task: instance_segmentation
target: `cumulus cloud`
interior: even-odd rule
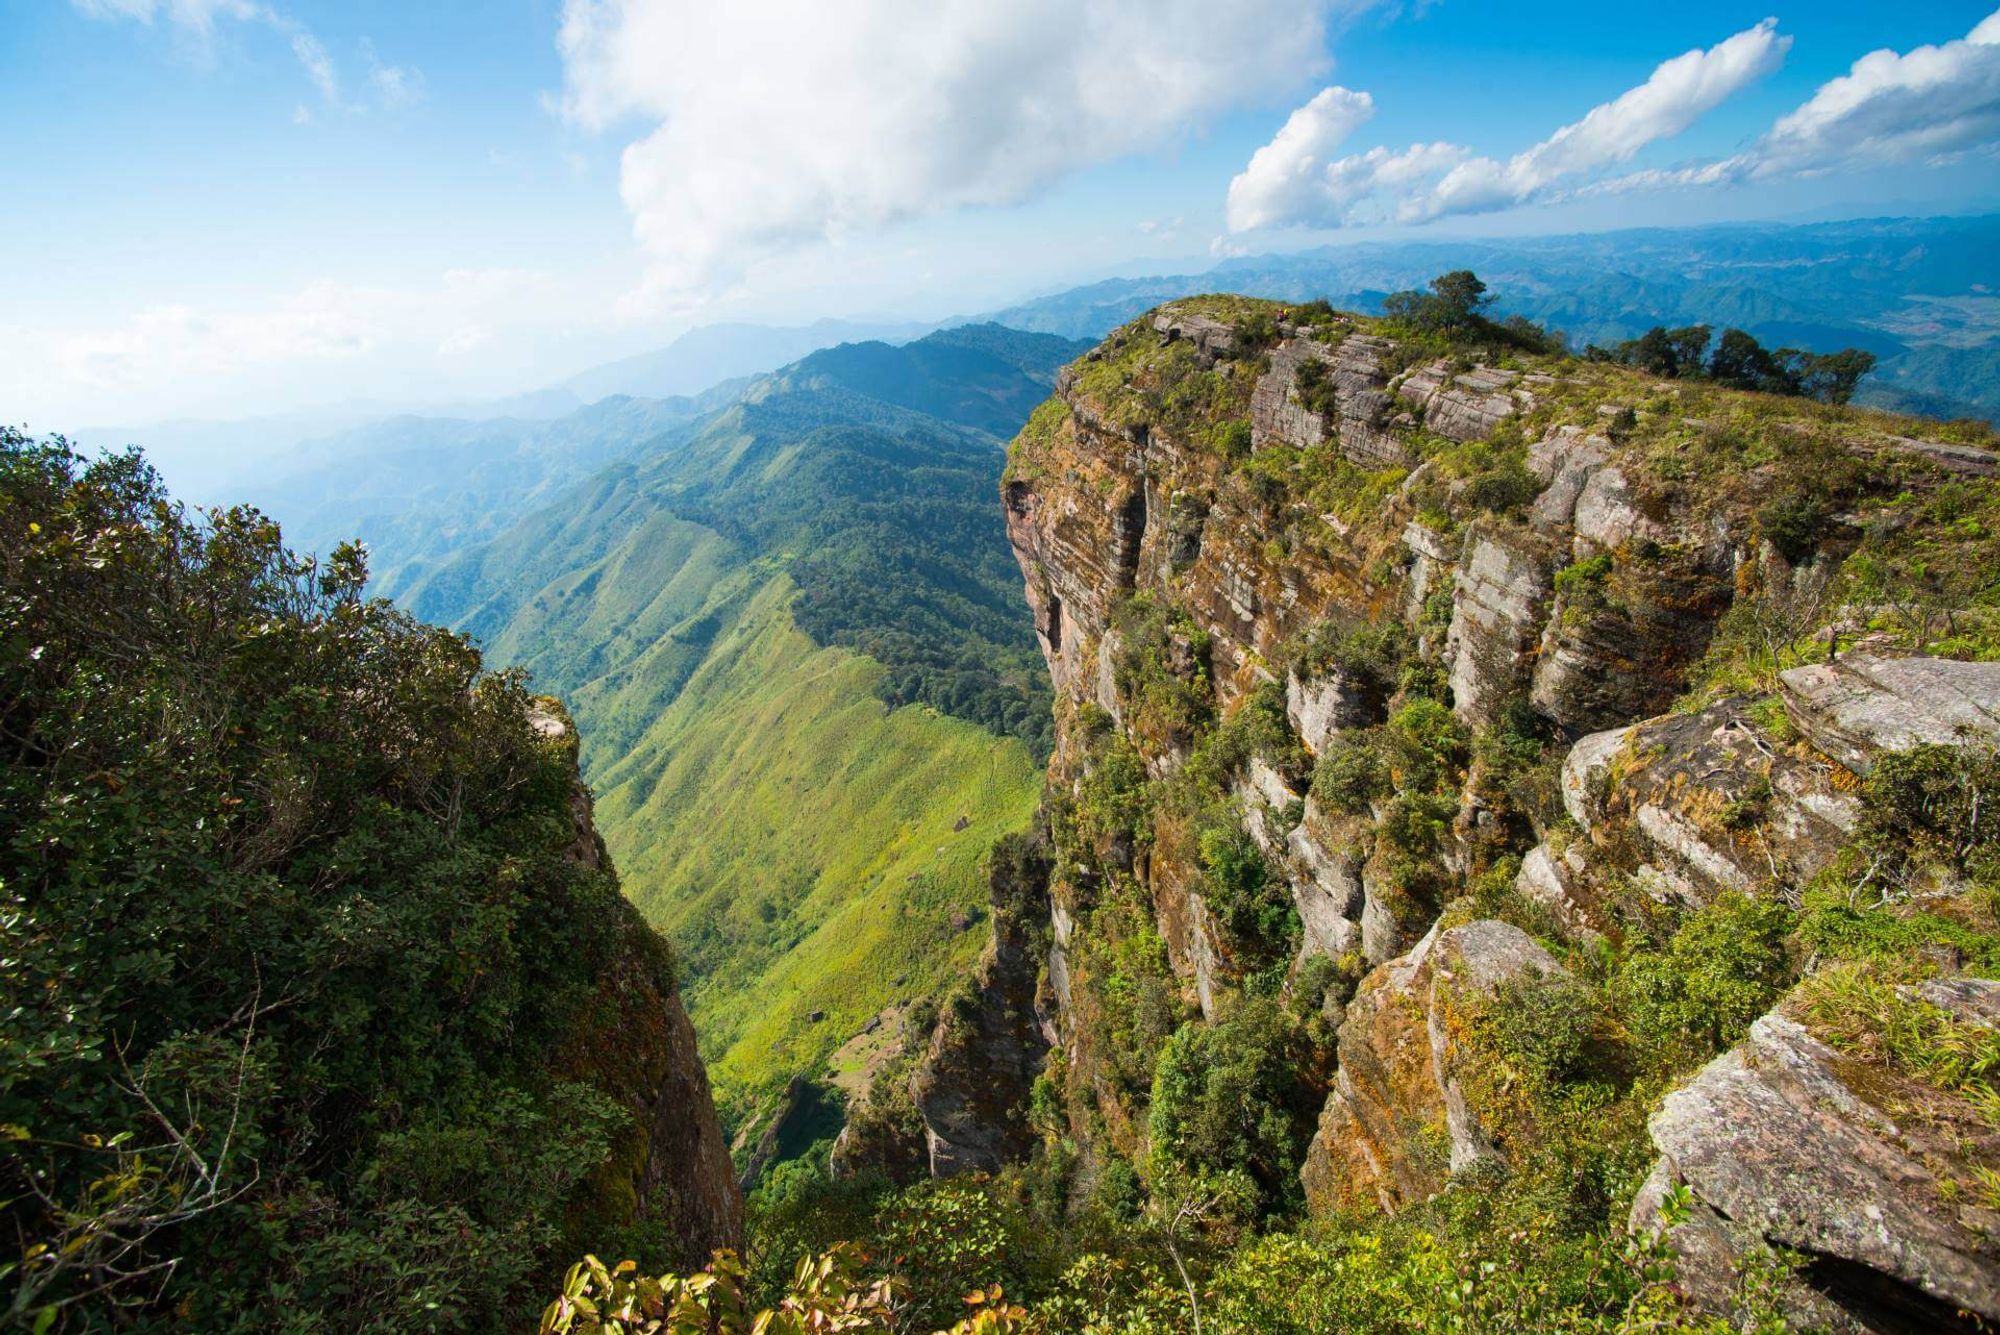
[[[728,279],[762,254],[935,211],[1020,202],[1077,169],[1163,145],[1224,107],[1284,94],[1325,69],[1329,25],[1374,0],[1019,0],[1003,5],[987,0],[741,0],[731,5],[693,5],[681,0],[567,0],[558,42],[567,75],[560,108],[572,121],[595,129],[635,120],[647,128],[622,154],[621,191],[659,291],[688,291]]]
[[[1332,85],[1293,112],[1271,142],[1258,149],[1243,172],[1232,180],[1227,197],[1226,219],[1231,231],[1243,231],[1321,212],[1327,190],[1326,165],[1335,150],[1375,113],[1371,95]]]
[[[1336,159],[1334,152],[1374,111],[1368,94],[1329,87],[1299,110],[1230,184],[1227,214],[1232,231],[1279,225],[1340,226],[1391,220],[1413,222],[1514,207],[1547,197],[1570,182],[1589,179],[1630,160],[1645,147],[1680,134],[1735,93],[1779,67],[1791,41],[1770,18],[1710,48],[1693,50],[1660,64],[1648,80],[1503,162],[1447,142],[1414,145],[1399,152],[1382,147]]]
[[[2000,136],[2000,11],[1995,11],[1962,40],[1917,47],[1905,54],[1880,49],[1857,60],[1847,74],[1822,85],[1806,103],[1780,120],[1750,154],[1752,174],[1763,176],[1818,170],[1845,163],[1891,163],[1933,160],[1991,143]]]
[[[1593,186],[1593,192],[1620,193],[1651,189],[1706,186],[1816,174],[1844,168],[1902,164],[1942,164],[2000,143],[2000,10],[1977,25],[1964,39],[1917,47],[1906,53],[1877,49],[1854,62],[1848,73],[1824,83],[1805,104],[1783,117],[1747,151],[1728,158],[1677,169],[1636,172]]]
[[[204,51],[220,19],[264,25],[284,38],[303,73],[330,109],[360,111],[360,103],[347,101],[336,62],[323,43],[303,24],[282,11],[251,0],[70,0],[73,9],[89,19],[134,21],[149,26],[162,22]],[[392,109],[418,101],[422,90],[421,73],[412,68],[383,65],[375,56],[372,46],[364,40],[362,50],[370,71],[368,81],[381,108]],[[311,115],[300,107],[293,115],[294,124],[310,124]]]

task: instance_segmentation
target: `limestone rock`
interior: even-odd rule
[[[1571,522],[1576,536],[1575,551],[1579,557],[1616,549],[1636,539],[1658,540],[1666,536],[1663,527],[1640,511],[1622,469],[1606,466],[1593,471],[1577,497]]]
[[[1030,1151],[1036,1138],[1026,1119],[1027,1095],[1046,1058],[1047,1039],[1036,1008],[1039,959],[1033,926],[1050,914],[1048,887],[1051,865],[1039,836],[1016,847],[1004,844],[995,850],[990,880],[993,932],[968,995],[944,1006],[924,1059],[910,1077],[910,1094],[923,1121],[931,1175],[943,1178],[966,1172],[993,1172]]]
[[[1866,775],[1877,752],[1908,750],[1925,743],[1947,745],[2000,739],[2000,663],[1971,663],[1932,658],[1890,659],[1851,655],[1832,663],[1795,668],[1780,674],[1787,709],[1798,728],[1823,752],[1855,772]]]
[[[1529,449],[1528,466],[1545,483],[1545,489],[1530,508],[1530,523],[1539,530],[1551,532],[1569,527],[1585,486],[1610,457],[1611,442],[1603,437],[1588,434],[1580,428],[1564,427]]]
[[[1540,635],[1542,620],[1551,589],[1551,573],[1546,553],[1520,532],[1497,529],[1475,529],[1467,540],[1467,553],[1456,579],[1453,616],[1447,646],[1455,713],[1470,722],[1491,723],[1497,718],[1503,699],[1522,682]]]
[[[1167,340],[1184,339],[1192,343],[1205,363],[1234,355],[1236,348],[1234,327],[1216,319],[1176,311],[1169,307],[1153,318],[1153,328]]]
[[[1348,846],[1329,837],[1326,818],[1316,801],[1307,798],[1305,819],[1286,839],[1288,879],[1304,930],[1303,952],[1337,958],[1359,947],[1365,894],[1360,860]]]
[[[1252,449],[1259,450],[1275,444],[1304,449],[1321,444],[1327,436],[1327,419],[1300,403],[1295,393],[1298,366],[1310,360],[1330,368],[1332,359],[1319,344],[1310,340],[1291,339],[1270,354],[1271,370],[1259,379],[1251,400]]]
[[[1322,675],[1302,678],[1296,670],[1288,674],[1286,685],[1287,715],[1300,741],[1315,755],[1321,754],[1341,731],[1364,726],[1375,720],[1375,705],[1365,682],[1350,674],[1336,669]]]
[[[1392,1211],[1428,1198],[1443,1187],[1448,1177],[1504,1155],[1505,1129],[1486,1125],[1467,1098],[1460,1074],[1477,1055],[1467,1051],[1461,1019],[1513,978],[1561,975],[1562,967],[1526,934],[1505,923],[1485,919],[1442,931],[1436,927],[1407,955],[1372,971],[1349,1004],[1338,1035],[1339,1071],[1301,1172],[1309,1203],[1316,1212],[1370,1204]],[[1425,1150],[1426,1140],[1440,1128],[1448,1141],[1448,1164],[1440,1165]]]
[[[1649,1124],[1662,1158],[1632,1211],[1634,1228],[1658,1230],[1666,1190],[1684,1184],[1695,1200],[1694,1217],[1668,1235],[1681,1257],[1681,1283],[1701,1305],[1722,1313],[1730,1306],[1738,1264],[1772,1244],[1800,1250],[1809,1260],[1788,1299],[1802,1322],[1851,1331],[1958,1330],[1957,1308],[2000,1319],[2000,1216],[1944,1186],[1944,1175],[1971,1181],[1970,1163],[1995,1163],[2000,1137],[1961,1100],[1826,1046],[1782,1012],[1758,1019],[1744,1044],[1712,1062],[1690,1083],[1667,1097]],[[2000,983],[1968,983],[1969,988],[2000,992]]]
[[[1619,731],[1585,737],[1573,750],[1564,768],[1565,803],[1600,848],[1595,860],[1629,874],[1658,899],[1684,907],[1706,904],[1727,891],[1756,892],[1777,875],[1802,884],[1825,867],[1847,841],[1860,812],[1857,797],[1837,785],[1829,767],[1795,751],[1775,748],[1744,715],[1740,702],[1725,701],[1694,714],[1661,716]]]
[[[1413,373],[1404,380],[1396,393],[1405,402],[1422,410],[1426,427],[1456,441],[1482,440],[1518,409],[1511,395],[1501,392],[1518,378],[1515,373],[1486,367],[1454,377],[1448,362],[1438,361]]]

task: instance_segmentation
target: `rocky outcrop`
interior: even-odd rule
[[[1627,942],[1634,921],[1664,922],[1732,893],[1796,892],[1853,840],[1864,749],[1991,729],[1986,668],[1867,667],[1867,690],[1787,674],[1795,733],[1743,699],[1670,714],[1723,619],[1742,599],[1805,594],[1832,563],[1781,553],[1766,532],[1795,479],[1745,453],[1741,432],[1677,415],[1674,387],[1635,381],[1605,396],[1622,371],[1550,362],[1533,374],[1462,360],[1423,363],[1360,320],[1320,316],[1306,329],[1281,309],[1217,297],[1174,304],[1116,334],[1058,385],[1064,413],[1016,445],[1006,486],[1009,530],[1059,695],[1049,791],[1085,810],[1055,861],[1045,973],[1072,1134],[1136,1160],[1147,1151],[1144,1058],[1097,1048],[1131,980],[1119,950],[1150,951],[1172,976],[1148,995],[1168,1016],[1224,1017],[1252,968],[1240,912],[1221,931],[1209,905],[1226,906],[1195,824],[1235,818],[1264,857],[1260,895],[1282,876],[1300,925],[1289,984],[1372,971],[1352,998],[1330,989],[1324,1014],[1339,1018],[1336,1075],[1304,1173],[1314,1208],[1402,1207],[1508,1152],[1510,1127],[1482,1121],[1470,1017],[1509,979],[1557,972],[1556,961],[1524,934],[1493,921],[1438,928],[1440,909],[1520,860],[1512,884],[1553,936]],[[1894,458],[1872,487],[1932,486],[1964,472],[1853,417],[1854,449]],[[1881,513],[1872,494],[1822,534],[1822,555],[1843,553]],[[1566,750],[1557,814],[1548,769],[1531,758],[1545,737],[1544,762]],[[1837,452],[1818,413],[1799,435]],[[1114,764],[1144,792],[1106,792]],[[1441,725],[1426,700],[1449,704],[1458,724]]]
[[[1552,572],[1546,550],[1530,535],[1499,527],[1478,528],[1467,536],[1465,557],[1459,569],[1447,650],[1455,712],[1470,722],[1491,723],[1506,698],[1526,680],[1546,610]]]
[[[592,1202],[574,1222],[582,1229],[626,1227],[635,1222],[656,1222],[676,1249],[673,1264],[699,1266],[718,1248],[739,1248],[743,1239],[743,1201],[692,1026],[680,999],[668,947],[628,902],[619,897],[613,910],[620,916],[622,943],[599,974],[597,991],[588,1008],[590,1020],[570,1043],[550,1056],[549,1069],[559,1077],[590,1083],[634,1115],[615,1135],[610,1159],[586,1179],[582,1198]],[[609,860],[593,820],[590,793],[578,776],[569,803],[575,836],[568,857],[583,867],[608,870]],[[575,729],[558,701],[545,698],[534,701],[527,720],[541,737],[576,761]]]
[[[1661,716],[1627,728],[1586,736],[1573,747],[1563,769],[1563,795],[1569,813],[1588,838],[1557,858],[1544,849],[1523,868],[1523,888],[1546,903],[1561,898],[1560,912],[1584,922],[1603,921],[1595,887],[1606,872],[1627,877],[1661,903],[1685,908],[1706,904],[1728,891],[1753,892],[1779,879],[1803,884],[1829,864],[1851,835],[1861,811],[1851,785],[1808,748],[1771,741],[1741,701],[1725,701],[1695,714]]]
[[[1518,410],[1510,390],[1519,379],[1518,373],[1485,366],[1463,374],[1454,374],[1449,362],[1437,361],[1411,374],[1397,387],[1397,397],[1422,413],[1425,427],[1459,442],[1482,439]]]
[[[1454,1175],[1503,1158],[1502,1129],[1487,1124],[1466,1091],[1466,1064],[1479,1060],[1469,1029],[1480,1008],[1509,980],[1562,976],[1561,966],[1525,933],[1505,923],[1483,919],[1446,930],[1435,928],[1409,954],[1370,973],[1348,1006],[1338,1039],[1339,1071],[1301,1171],[1309,1203],[1318,1211],[1374,1205],[1390,1211],[1430,1198]]]
[[[931,1176],[946,1177],[968,1172],[992,1172],[1026,1154],[1036,1141],[1026,1116],[1028,1093],[1044,1062],[1049,1044],[1037,997],[1042,942],[1049,913],[1048,884],[1050,869],[1045,843],[1038,837],[1004,841],[994,849],[990,879],[995,928],[970,989],[946,1002],[924,1059],[910,1078],[910,1095],[922,1120]]]
[[[2000,736],[2000,663],[1972,663],[1933,658],[1886,659],[1851,654],[1835,662],[1792,669],[1780,675],[1786,706],[1797,727],[1823,752],[1856,773],[1867,774],[1873,754],[1907,750],[1921,744],[1950,745],[1989,743]]]
[[[2000,1216],[1950,1184],[1975,1181],[1974,1165],[2000,1160],[2000,1135],[1959,1096],[1930,1088],[1877,1062],[1839,1053],[1781,1011],[1757,1020],[1746,1042],[1708,1065],[1691,1083],[1667,1096],[1649,1126],[1662,1157],[1632,1210],[1634,1229],[1660,1230],[1671,1190],[1684,1187],[1693,1200],[1685,1218],[1669,1227],[1668,1240],[1679,1256],[1678,1281],[1700,1305],[1725,1314],[1733,1307],[1741,1267],[1777,1246],[1803,1253],[1806,1263],[1784,1295],[1799,1325],[1824,1330],[1881,1332],[1973,1330],[1960,1311],[2000,1321]],[[1953,1003],[1990,1026],[2000,983],[1962,979],[1924,984],[1926,1001]]]

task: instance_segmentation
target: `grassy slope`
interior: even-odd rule
[[[980,863],[994,838],[1027,823],[1037,798],[1040,776],[1021,743],[916,706],[889,711],[873,692],[879,664],[838,648],[817,648],[790,620],[792,584],[780,573],[744,602],[676,698],[624,757],[596,775],[600,816],[628,891],[680,950],[690,1005],[727,1120],[733,1123],[797,1072],[811,1074],[873,1014],[899,997],[930,993],[965,971],[984,934],[954,926],[985,905]]]
[[[684,988],[727,1121],[739,1124],[799,1074],[822,1076],[831,1053],[892,1001],[934,996],[966,970],[983,940],[984,854],[995,838],[1030,820],[1041,778],[1019,729],[985,730],[993,705],[1029,706],[1044,730],[1048,707],[1038,688],[1005,693],[1016,658],[1040,669],[994,498],[1001,445],[1075,348],[1058,340],[973,328],[902,349],[870,346],[828,352],[756,386],[740,401],[661,439],[433,573],[408,596],[418,613],[474,633],[497,662],[519,664],[568,701],[581,729],[585,773],[600,793],[598,817],[630,895],[675,944]],[[931,698],[960,716],[884,702]]]

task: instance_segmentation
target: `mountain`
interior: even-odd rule
[[[1105,281],[1001,310],[990,317],[1012,327],[1094,338],[1165,301],[1217,289],[1297,303],[1323,297],[1348,308],[1377,312],[1386,293],[1423,286],[1434,274],[1470,267],[1504,296],[1503,309],[1566,333],[1574,347],[1632,339],[1654,324],[1740,326],[1767,344],[1825,352],[1857,345],[1884,359],[1861,397],[1882,407],[1919,405],[1934,415],[2000,417],[2000,380],[1980,373],[2000,339],[2000,302],[1989,257],[2000,244],[2000,216],[1861,220],[1798,226],[1751,224],[1499,240],[1354,245],[1228,260],[1203,273]]]
[[[1048,693],[993,496],[1010,434],[1080,345],[988,326],[943,331],[908,345],[857,344],[819,352],[753,384],[731,405],[678,426],[495,536],[437,565],[402,594],[417,615],[456,626],[566,700],[580,723],[585,774],[597,792],[599,819],[632,900],[673,940],[726,1122],[738,1130],[777,1116],[793,1076],[820,1079],[831,1052],[882,1009],[940,993],[978,952],[985,852],[998,836],[1027,824],[1037,799],[1036,765],[1048,747]]]
[[[725,323],[699,327],[682,335],[665,347],[584,371],[551,387],[551,392],[568,394],[585,403],[614,395],[667,398],[699,394],[722,382],[774,371],[818,350],[844,343],[905,342],[929,332],[931,326],[906,322],[869,323],[827,319],[805,326],[774,326],[746,323]]]
[[[8,1326],[25,1330],[270,1329],[368,1330],[508,1329],[579,1251],[639,1246],[684,1266],[742,1241],[742,1202],[666,945],[621,894],[577,771],[575,734],[559,705],[486,668],[466,642],[364,595],[360,563],[301,564],[260,515],[191,516],[130,456],[88,462],[59,445],[0,431],[0,954],[0,1175],[11,1184],[0,1213],[20,1252],[7,1271]]]
[[[729,383],[696,398],[653,400],[613,397],[553,420],[393,417],[299,444],[293,469],[271,469],[238,492],[280,520],[298,549],[324,553],[350,538],[365,537],[370,553],[374,592],[393,598],[440,558],[491,537],[576,483],[734,397],[742,385]]]
[[[896,1262],[912,1310],[944,1311],[964,1289],[1002,1283],[1030,1329],[1385,1330],[1977,1330],[2000,1318],[2000,1249],[1988,1224],[2000,1162],[1988,1061],[2000,1033],[2000,818],[2000,439],[1990,430],[1639,374],[1470,317],[1416,325],[1232,296],[1199,296],[1135,318],[1066,370],[1012,445],[1000,499],[1057,700],[1043,827],[995,852],[989,942],[967,987],[899,1046],[843,1128],[830,1178],[800,1170],[755,1199],[765,1241],[846,1238],[890,1256],[908,1236],[981,1236],[983,1244]]]

